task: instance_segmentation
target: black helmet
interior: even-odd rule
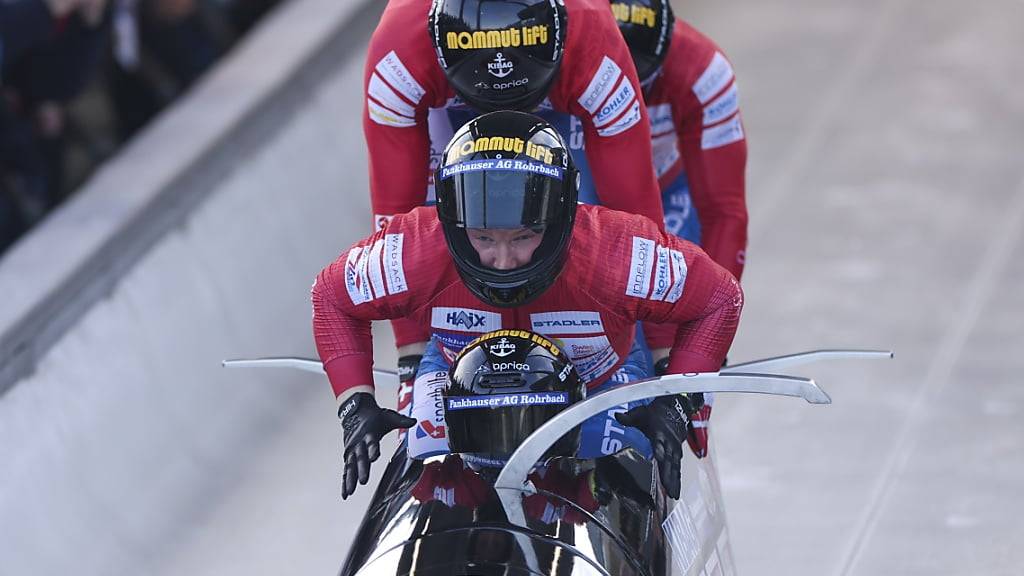
[[[449,381],[444,392],[444,408],[451,451],[495,458],[507,458],[537,428],[570,405],[585,398],[586,388],[568,357],[553,343],[542,336],[523,330],[497,330],[483,335],[466,346],[456,358],[449,372]],[[580,432],[578,426],[554,444],[545,454],[545,458],[556,456],[573,456],[578,449]]]
[[[552,126],[534,115],[503,110],[480,116],[461,127],[446,147],[435,177],[438,215],[451,253],[463,282],[482,301],[498,307],[520,306],[537,297],[555,281],[567,257],[577,204],[578,177],[568,146]],[[544,229],[544,237],[529,263],[511,270],[499,270],[484,266],[468,239],[466,229],[520,229]]]
[[[456,93],[480,112],[510,109],[530,111],[546,97],[559,68],[565,43],[567,18],[562,0],[434,0],[429,16],[428,26],[440,63]]]
[[[674,22],[674,17],[669,0],[611,0],[611,7],[621,32],[629,48],[641,84],[647,84],[655,77],[655,73],[659,70],[669,49],[671,41]]]

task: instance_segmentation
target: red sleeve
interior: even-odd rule
[[[369,158],[371,199],[375,225],[392,215],[405,212],[425,202],[429,168],[429,135],[427,116],[429,108],[444,105],[449,90],[446,78],[437,61],[426,26],[429,2],[402,0],[389,3],[370,41],[364,71],[364,104],[363,125]]]
[[[642,233],[632,237],[629,243],[633,252],[628,256],[630,275],[634,279],[647,277],[647,282],[626,280],[626,297],[630,304],[635,305],[637,318],[644,321],[675,326],[675,332],[671,347],[669,369],[670,373],[717,371],[721,366],[737,330],[743,302],[743,294],[739,284],[728,271],[716,263],[698,246],[667,233]]]
[[[427,217],[433,214],[425,208],[394,218],[386,227],[351,247],[320,272],[312,288],[313,330],[317,350],[336,396],[356,385],[373,385],[371,321],[407,317],[416,317],[415,313],[438,288],[444,277],[441,262],[448,256],[445,244],[427,236],[439,232]]]
[[[646,216],[663,228],[664,220],[660,191],[652,163],[649,119],[630,54],[606,1],[597,5],[589,1],[568,4],[569,12],[568,38],[559,77],[552,89],[550,100],[557,109],[564,110],[580,119],[584,129],[584,145],[598,196],[602,205],[618,210]],[[576,4],[585,6],[573,10]]]
[[[674,118],[691,193],[701,223],[701,246],[712,258],[739,279],[744,269],[748,219],[745,199],[745,172],[747,156],[747,146],[738,105],[738,90],[731,65],[714,43],[685,23],[677,21],[672,46],[665,65],[663,81],[667,83]]]

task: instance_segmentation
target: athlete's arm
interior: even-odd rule
[[[663,81],[668,82],[673,97],[671,104],[691,195],[701,224],[701,247],[717,262],[739,279],[744,268],[748,218],[745,200],[745,172],[747,156],[747,146],[738,103],[738,89],[730,63],[711,41],[684,23],[678,23],[672,51],[666,62]],[[700,63],[694,67],[692,58],[699,58]],[[684,64],[683,59],[692,59]]]
[[[425,202],[429,167],[429,135],[427,117],[429,107],[443,104],[448,88],[425,29],[427,4],[421,8],[411,3],[389,5],[371,39],[364,71],[364,101],[363,124],[369,159],[371,202],[377,226],[395,214],[407,212]]]
[[[580,12],[581,20],[572,22],[561,72],[551,94],[552,104],[578,117],[583,124],[585,149],[601,205],[614,209],[646,216],[663,228],[664,217],[658,183],[653,169],[649,121],[633,63],[610,10]]]
[[[414,276],[415,270],[406,270],[405,243],[408,234],[404,234],[401,225],[407,216],[394,219],[391,224],[348,249],[320,272],[312,288],[313,328],[316,347],[336,397],[342,402],[355,391],[373,391],[371,321],[410,316],[415,306],[407,275]]]
[[[656,243],[642,238],[653,257],[650,267],[652,272],[650,285],[646,295],[640,299],[637,311],[640,319],[665,324],[673,324],[677,326],[669,357],[668,373],[702,372],[717,371],[721,366],[737,330],[743,302],[743,294],[739,284],[729,272],[715,262],[696,245],[664,233]]]

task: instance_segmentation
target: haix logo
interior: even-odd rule
[[[498,342],[490,346],[489,348],[492,354],[499,357],[505,357],[517,351],[516,344],[509,342],[507,338],[501,338]]]
[[[504,57],[502,52],[497,52],[497,53],[493,61],[487,64],[488,72],[492,75],[498,78],[504,78],[514,71],[514,64]]]
[[[462,326],[468,329],[483,326],[485,319],[482,315],[464,311],[447,313],[447,323],[455,327]]]
[[[431,327],[446,330],[455,330],[467,332],[484,333],[501,328],[501,317],[499,313],[467,308],[445,307],[434,307],[431,312]]]

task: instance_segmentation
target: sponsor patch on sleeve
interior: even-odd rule
[[[707,103],[710,99],[720,92],[733,78],[734,74],[730,64],[720,52],[716,52],[713,57],[710,63],[692,87],[693,92],[702,105]]]
[[[738,111],[738,91],[735,81],[727,91],[704,107],[703,112],[703,126],[709,126],[715,124],[725,119],[734,114]]]
[[[383,239],[379,239],[370,246],[352,248],[348,254],[345,267],[345,277],[346,289],[353,304],[357,305],[407,290],[402,259],[402,234],[386,234]]]
[[[650,289],[651,275],[655,258],[655,241],[635,236],[632,239],[632,253],[625,295],[643,298],[647,297]]]
[[[410,102],[417,105],[425,94],[425,91],[401,61],[395,51],[392,50],[379,61],[375,67],[375,71],[392,87]]]
[[[701,149],[706,150],[711,149],[727,145],[741,140],[745,137],[739,115],[735,117],[724,123],[708,128],[703,129],[701,140]]]
[[[413,106],[401,99],[380,77],[375,71],[371,76],[368,86],[368,94],[377,102],[395,112],[410,119],[415,116],[415,110]]]
[[[682,295],[687,275],[687,267],[684,256],[681,252],[674,250],[670,250],[670,257],[672,266],[673,280],[672,287],[665,301],[672,303],[676,303]]]
[[[369,253],[368,258],[369,262],[368,266],[369,270],[369,276],[374,295],[377,297],[381,297],[387,294],[384,285],[384,280],[381,262],[381,255],[385,244],[384,240],[377,240],[373,245]]]
[[[405,292],[408,288],[404,272],[403,253],[403,246],[404,234],[385,234],[384,242],[385,246],[383,261],[388,293],[395,294]]]
[[[633,245],[629,276],[626,288],[626,295],[656,301],[677,302],[682,295],[687,269],[683,253],[670,247],[658,245],[654,241],[638,237],[633,237]]]
[[[598,69],[578,101],[591,115],[595,114],[611,92],[616,82],[622,74],[619,66],[608,56],[604,56]]]
[[[654,272],[653,287],[651,294],[651,300],[663,300],[668,293],[671,285],[671,278],[669,248],[659,245],[657,248],[657,259]]]
[[[599,109],[594,116],[594,120],[595,126],[600,127],[606,125],[621,114],[631,104],[635,101],[636,94],[628,78],[622,75],[621,81],[611,95]]]
[[[411,127],[416,125],[415,119],[406,117],[391,111],[375,102],[374,100],[367,98],[368,113],[371,120],[379,124],[396,127]]]
[[[629,111],[624,114],[615,122],[607,127],[598,129],[598,134],[603,137],[608,137],[616,135],[630,128],[638,123],[641,119],[640,104],[638,100],[634,99]]]
[[[353,304],[358,305],[373,300],[373,297],[366,272],[366,262],[370,247],[355,247],[349,251],[345,267],[345,277],[346,289]]]

